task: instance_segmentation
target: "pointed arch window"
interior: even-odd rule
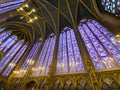
[[[24,44],[18,52],[13,59],[8,65],[4,71],[2,75],[5,76],[9,76],[9,75],[15,67],[24,53],[26,50],[28,46],[28,43],[27,43],[25,44]]]
[[[116,16],[116,17],[120,17],[120,0],[101,0],[103,6],[105,10],[106,11]]]
[[[23,40],[19,41],[15,44],[14,45],[8,52],[2,59],[0,62],[0,72],[3,70],[12,59],[16,54],[22,46],[23,44]]]
[[[99,29],[102,34],[105,35],[106,38],[114,45],[116,45],[114,46],[120,50],[120,41],[116,39],[116,37],[104,27],[99,23],[95,20],[91,20],[91,23],[94,24],[95,27]]]
[[[96,21],[94,20],[90,20],[86,21],[86,22],[79,25],[78,27],[80,34],[82,37],[88,51],[94,64],[97,70],[98,69],[104,69],[117,68],[119,66],[120,60],[120,53],[118,49],[112,41],[111,43],[110,37],[108,40],[109,35],[116,40],[114,36],[106,29]],[[116,45],[118,45],[117,43]]]
[[[29,69],[34,62],[35,57],[41,45],[41,40],[38,41],[38,42],[34,44],[26,59],[22,66],[21,67],[17,75],[18,76],[23,77]]]
[[[58,53],[57,62],[57,66],[56,73],[64,73],[73,72],[77,72],[84,71],[84,68],[81,56],[77,43],[73,30],[73,29],[66,27],[65,27],[63,31],[61,33],[59,37],[59,42]]]
[[[41,52],[39,56],[38,60],[34,68],[33,67],[33,71],[32,75],[48,74],[50,65],[51,65],[54,51],[56,39],[56,36],[53,34],[51,34],[50,37],[47,38],[45,42]]]

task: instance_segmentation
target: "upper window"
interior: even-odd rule
[[[84,71],[84,68],[80,52],[76,39],[73,29],[66,27],[61,33],[59,37],[59,43],[58,50],[57,65],[56,73],[70,73]]]
[[[120,0],[101,0],[103,6],[105,11],[106,11],[117,17],[120,17]]]
[[[8,63],[12,61],[14,57],[18,52],[23,45],[23,40],[21,40],[17,42],[12,46],[14,47],[10,48],[11,49],[6,51],[8,51],[2,59],[1,58],[0,65],[0,71],[1,73],[4,68],[5,70],[5,68],[8,64]],[[12,63],[12,66],[15,67],[17,65],[14,63]]]
[[[25,60],[18,73],[17,72],[17,76],[23,77],[28,71],[30,67],[34,64],[34,62],[36,55],[37,54],[39,49],[41,45],[41,40],[39,41],[33,45],[33,46]]]
[[[28,46],[28,43],[25,43],[20,47],[19,52],[18,50],[16,54],[9,63],[5,70],[4,71],[2,75],[5,76],[9,76],[12,71],[15,67],[15,65],[16,67],[18,63],[21,58],[25,52]],[[8,58],[9,58],[9,57],[8,56]]]
[[[118,68],[116,67],[120,66],[120,43],[115,37],[115,36],[99,23],[95,20],[89,20],[84,22],[82,22],[78,27],[80,34],[81,35],[84,42],[91,58],[93,62],[93,63],[97,70],[103,69]]]
[[[41,52],[38,59],[36,64],[34,68],[32,68],[33,72],[32,75],[33,75],[48,74],[49,70],[50,65],[51,67],[53,57],[54,49],[55,48],[56,36],[53,34],[51,34],[50,37],[47,38],[45,42]]]

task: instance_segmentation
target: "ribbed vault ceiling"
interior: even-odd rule
[[[20,17],[23,16],[24,16],[24,14],[20,12],[14,11],[9,14],[9,17],[8,22],[1,24],[2,27],[6,27],[11,28],[13,29],[10,29],[14,31],[13,34],[17,33],[19,33],[14,30],[20,31],[18,32],[20,33],[15,35],[22,36],[19,34],[22,34],[26,42],[27,41],[34,42],[40,38],[42,38],[41,37],[45,39],[49,34],[54,33],[57,35],[55,36],[59,35],[59,34],[63,28],[63,27],[68,26],[73,27],[71,28],[77,29],[77,25],[79,24],[80,19],[85,18],[91,18],[96,17],[94,13],[92,11],[91,0],[30,0],[26,2],[29,6],[29,8],[25,9],[24,8],[25,12],[30,11],[33,7],[36,11],[36,13],[32,14],[32,16],[30,17],[37,16],[38,18],[38,20],[37,20],[32,23],[27,23],[27,20],[29,20],[25,18],[21,20]],[[17,29],[18,27],[19,29],[19,30]],[[8,28],[7,30],[9,30]]]

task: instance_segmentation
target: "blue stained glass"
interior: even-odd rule
[[[66,36],[66,32],[63,33],[63,41],[62,42],[64,43],[62,44],[63,51],[62,51],[62,62],[61,63],[62,72],[66,72],[66,69],[68,69],[69,66],[68,66],[68,58],[67,55],[69,55],[67,54],[67,36]],[[65,69],[65,68],[67,68]],[[67,71],[68,72],[68,70]],[[60,52],[61,53],[61,52]]]
[[[42,55],[43,57],[43,53],[45,49],[48,42],[47,43],[48,39],[47,39],[43,47],[40,55],[38,59],[39,60],[41,59],[39,59]],[[37,62],[35,68],[39,68],[39,64],[42,62],[38,61]],[[35,71],[34,71],[33,70],[32,75],[35,75],[36,73],[36,75],[40,73]]]
[[[84,40],[84,42],[89,53],[94,64],[97,69],[104,69],[105,67],[103,63],[102,62],[102,61],[99,56],[97,52],[90,41],[87,35],[84,30],[81,26],[78,26],[78,28],[83,40]]]
[[[76,39],[75,40],[75,36],[73,30],[70,30],[72,42],[74,52],[75,62],[78,73],[80,71],[84,71],[84,68],[81,56],[79,50]]]
[[[50,53],[52,43],[52,39],[50,39],[49,45],[47,49],[46,53],[43,64],[42,63],[42,67],[45,68],[41,70],[41,74],[45,74],[44,73],[46,69],[46,66],[47,62],[49,59],[48,60]]]
[[[46,68],[46,73],[48,73],[50,65],[52,64],[52,60],[54,52],[55,45],[56,41],[56,37],[54,38],[53,39],[51,49],[50,55],[49,58],[48,64]]]
[[[51,49],[53,43],[53,39],[51,37],[51,41],[50,44],[48,48],[48,50],[46,54],[45,60],[42,66],[43,67],[46,69],[42,70],[41,74],[44,74],[45,73],[48,62],[50,62],[50,59],[49,61],[51,51],[52,47]]]
[[[11,72],[13,70],[20,59],[21,57],[24,53],[28,46],[28,44],[25,44],[20,50],[17,54],[9,64],[2,75],[5,76],[9,76],[9,75]],[[13,64],[13,66],[10,65]]]
[[[40,63],[35,68],[38,68],[39,71],[38,72],[36,72],[36,75],[39,75],[44,68],[44,67],[42,67],[42,65],[44,61],[44,58],[45,58],[47,50],[50,42],[50,39],[48,38],[46,41],[47,42],[47,45],[45,47],[44,51],[43,51],[43,55],[42,56],[40,55],[40,57],[39,57],[38,62]],[[42,54],[42,53],[41,53]]]
[[[60,65],[58,65],[62,63],[62,50],[63,50],[62,46],[63,42],[61,41],[63,41],[62,32],[59,37],[59,44],[58,51],[57,64],[57,71],[55,72],[59,73],[63,71],[61,69],[60,67],[59,69]],[[67,71],[67,68],[65,68],[66,70],[64,71]]]
[[[113,44],[117,47],[115,48],[118,48],[120,51],[120,43],[112,33],[110,32],[104,27],[95,20],[90,21],[95,25],[93,26],[95,26],[100,30],[98,31],[102,31],[100,32],[105,35],[112,43]]]
[[[2,71],[9,62],[17,52],[21,47],[23,43],[21,42],[23,41],[19,41],[19,42],[15,44],[12,48],[12,50],[11,48],[9,52],[8,50],[8,52],[2,59],[0,63],[0,73]]]
[[[85,31],[88,36],[94,47],[97,51],[99,55],[102,59],[102,61],[106,67],[106,68],[110,68],[115,67],[115,65],[113,61],[113,60],[105,50],[102,45],[101,45],[97,39],[90,30],[87,26],[87,25],[84,24],[82,25]]]
[[[118,17],[120,16],[119,11],[120,13],[120,1],[118,0],[101,0],[103,6],[106,11],[108,11],[108,12],[113,14]]]
[[[73,30],[73,29],[67,27],[66,26],[60,35],[59,40],[58,55],[57,62],[57,66],[56,73],[66,73],[71,72],[69,73],[73,72],[77,72],[84,71],[84,68],[80,53],[77,43]]]
[[[33,70],[32,76],[33,75],[38,75],[43,74],[47,74],[49,70],[49,66],[51,65],[54,51],[55,44],[56,38],[54,35],[55,34],[50,34],[52,35],[48,38],[46,39],[48,40],[46,40],[41,52],[37,62]]]
[[[89,20],[85,23],[83,23],[78,26],[79,31],[81,36],[82,36],[83,39],[87,49],[90,55],[95,67],[99,70],[100,69],[108,69],[112,68],[110,69],[114,68],[112,67],[117,68],[119,64],[120,66],[120,43],[111,32],[108,31],[105,27],[100,24],[95,20]]]
[[[118,63],[120,66],[120,59],[119,56],[120,58],[120,53],[118,49],[110,42],[111,41],[107,39],[104,34],[101,33],[92,23],[88,22],[86,23],[90,26],[89,27],[100,41],[108,51]]]
[[[5,52],[14,44],[17,39],[17,36],[12,36],[0,45],[0,50],[4,50],[2,51]]]
[[[71,40],[70,33],[71,32],[67,31],[67,41],[68,53],[68,58],[69,62],[70,72],[76,72],[76,65],[75,64],[73,50]]]
[[[8,36],[9,38],[10,33],[11,32],[4,32],[0,34],[0,42],[3,42]]]
[[[0,4],[0,14],[13,10],[20,6],[24,1],[27,1],[25,0],[14,0],[16,1],[5,2]]]
[[[23,2],[27,0],[13,0],[15,1],[5,2],[0,4],[0,8],[3,7],[8,6],[14,4],[22,3]]]
[[[29,69],[32,64],[34,63],[34,59],[40,47],[41,43],[41,41],[38,41],[32,48],[26,59],[21,68],[19,71],[20,72],[16,75],[22,77],[23,77]]]
[[[15,4],[17,5],[7,6],[9,7],[0,8],[0,14],[13,10],[21,5],[22,4]]]

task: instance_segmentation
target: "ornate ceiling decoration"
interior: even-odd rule
[[[93,8],[91,5],[91,0],[48,0],[30,0],[28,1],[15,11],[11,12],[12,13],[7,14],[8,18],[7,22],[4,23],[0,26],[4,26],[5,24],[20,25],[25,28],[26,28],[25,31],[30,33],[29,35],[31,41],[34,42],[40,38],[46,38],[49,34],[54,33],[55,33],[57,37],[61,31],[65,26],[69,26],[75,29],[77,29],[77,25],[78,25],[80,19],[85,18],[98,18],[98,16],[94,13]],[[37,11],[36,12],[31,14],[32,9],[33,10]],[[29,23],[28,23],[29,21],[33,21]],[[35,19],[37,20],[32,20]]]

